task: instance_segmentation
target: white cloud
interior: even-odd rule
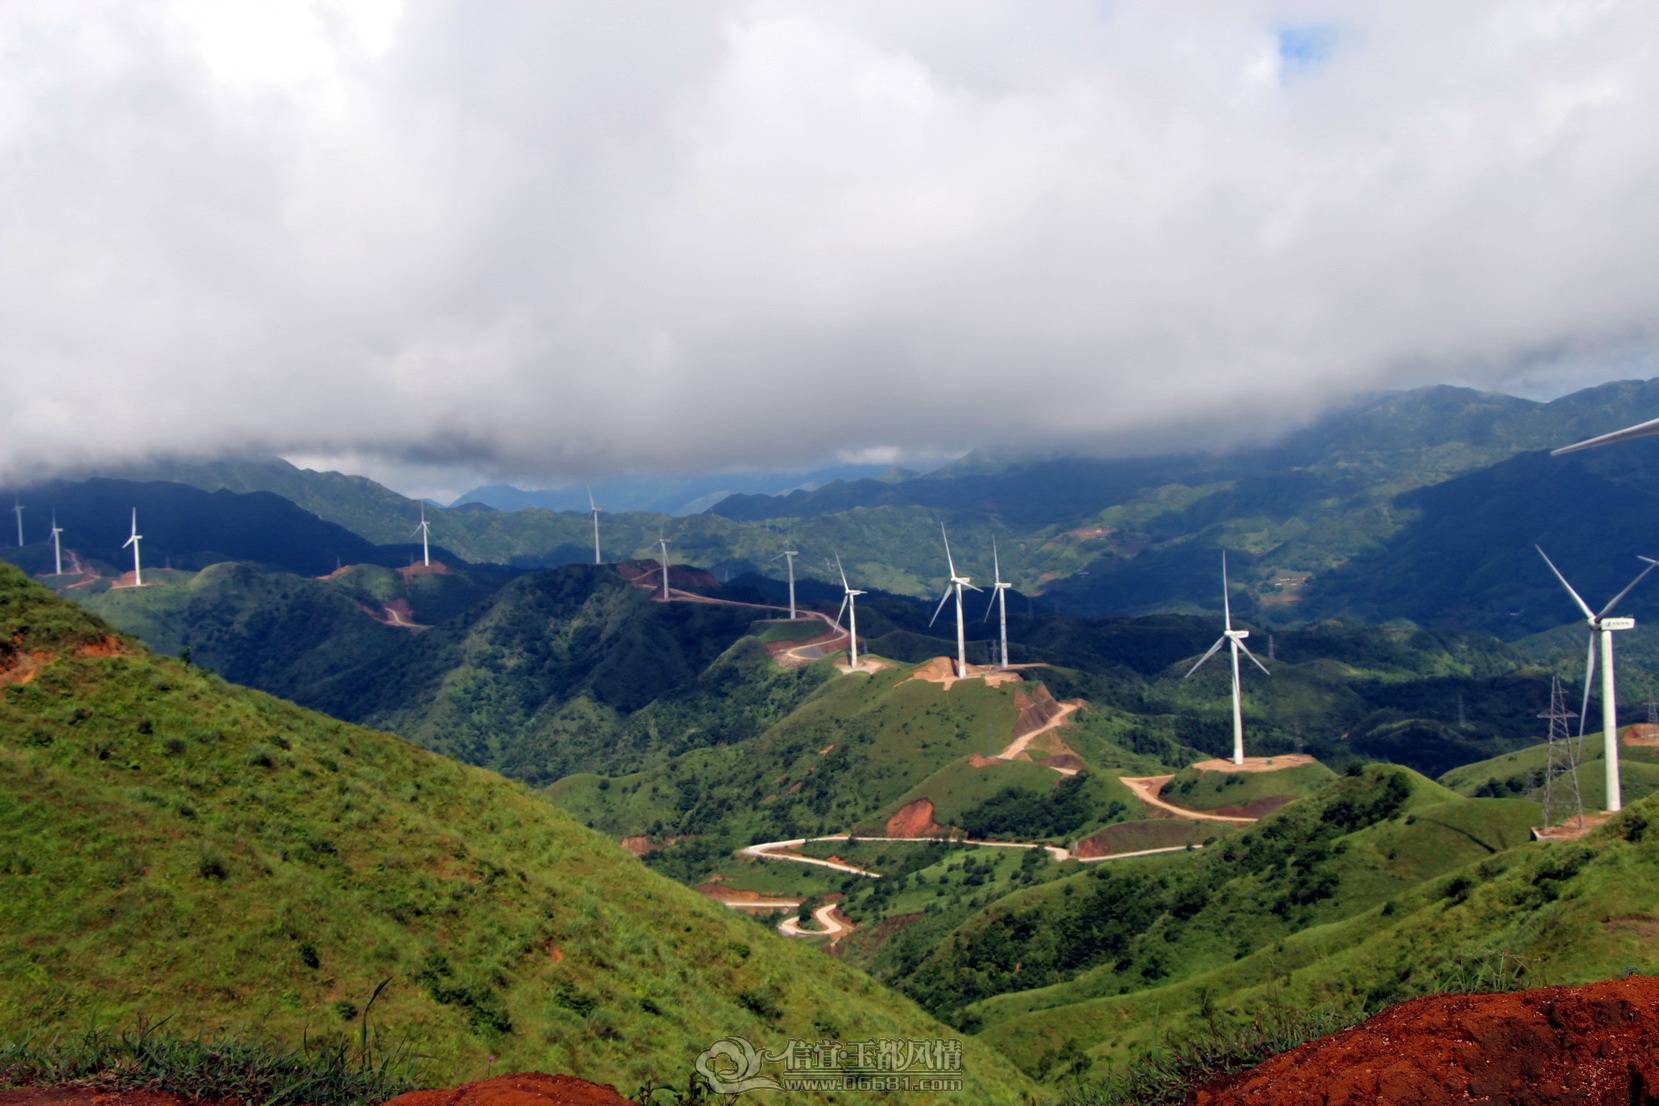
[[[1271,432],[1356,389],[1448,379],[1528,385],[1546,356],[1572,366],[1651,353],[1656,318],[1659,154],[1648,111],[1659,95],[1659,7],[1638,0],[1423,3],[834,3],[330,5],[41,3],[0,7],[0,289],[0,471],[175,450],[260,449],[522,474],[799,463],[869,450],[933,456],[971,446],[1156,445]]]

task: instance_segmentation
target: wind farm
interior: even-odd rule
[[[0,1106],[1361,1106],[1622,1106],[1659,1097],[1659,547],[1659,277],[1655,273],[1659,12],[1637,2],[1434,5],[724,5],[289,5],[161,0],[159,18],[25,0],[0,8],[0,150],[5,293],[0,570]]]

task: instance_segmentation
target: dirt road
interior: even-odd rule
[[[1070,715],[1078,709],[1081,703],[1077,701],[1069,701],[1060,704],[1060,711],[1055,717],[1038,727],[1018,736],[1000,752],[996,755],[995,759],[1007,761],[1014,759],[1024,752],[1032,740],[1038,736],[1062,725]]]
[[[1182,818],[1199,821],[1235,824],[1252,824],[1259,820],[1251,817],[1220,815],[1183,808],[1164,801],[1159,795],[1160,790],[1175,776],[1169,775],[1137,778],[1121,777],[1120,781],[1138,798],[1148,805]]]
[[[756,844],[738,850],[741,855],[761,859],[785,861],[819,866],[871,878],[882,878],[880,873],[843,862],[807,856],[793,851],[810,842],[830,842],[943,843],[992,848],[1021,849],[1042,849],[1057,863],[1069,860],[1090,863],[1184,851],[1189,847],[1178,845],[1089,857],[1076,856],[1067,848],[1043,842],[1015,842],[940,836],[904,837],[839,834]]]
[[[801,926],[797,918],[792,917],[780,922],[778,928],[780,933],[793,937],[813,937],[829,935],[829,944],[834,945],[846,934],[852,932],[853,925],[840,916],[835,903],[830,903],[816,909],[811,916],[820,928],[816,929],[808,929]]]

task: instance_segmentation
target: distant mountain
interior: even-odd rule
[[[661,475],[597,479],[591,483],[592,492],[601,507],[609,511],[633,511],[679,516],[698,513],[731,496],[745,494],[771,495],[816,488],[828,483],[879,477],[906,478],[917,474],[875,465],[838,465],[805,470],[747,471],[686,476]],[[452,507],[476,503],[505,511],[539,508],[555,511],[588,511],[588,485],[572,484],[550,489],[529,490],[499,484],[476,487],[453,500]]]
[[[8,541],[0,545],[0,555],[22,562],[34,571],[49,571],[53,561],[48,527],[54,512],[62,531],[63,548],[119,572],[130,568],[131,552],[122,548],[130,532],[131,512],[137,508],[143,561],[147,568],[196,568],[210,563],[236,559],[253,561],[305,574],[322,574],[345,562],[402,563],[410,546],[383,548],[270,492],[207,491],[177,483],[96,478],[78,481],[62,480],[21,489],[17,494],[27,506],[25,514],[27,545],[20,551]]]
[[[1540,545],[1587,601],[1598,609],[1644,568],[1637,555],[1659,556],[1659,538],[1651,521],[1659,512],[1659,441],[1643,440],[1559,458],[1534,451],[1402,496],[1395,503],[1404,525],[1386,540],[1316,580],[1307,601],[1316,609],[1365,618],[1406,617],[1426,625],[1479,628],[1508,637],[1519,637],[1578,619],[1577,611],[1534,548]],[[1633,592],[1619,610],[1645,621],[1659,618],[1659,578],[1650,578]]]

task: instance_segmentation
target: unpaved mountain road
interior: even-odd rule
[[[1252,817],[1222,815],[1192,810],[1168,803],[1160,797],[1159,792],[1175,775],[1168,775],[1134,778],[1120,776],[1120,781],[1138,798],[1148,805],[1185,819],[1200,821],[1234,824],[1252,824],[1259,820]]]

